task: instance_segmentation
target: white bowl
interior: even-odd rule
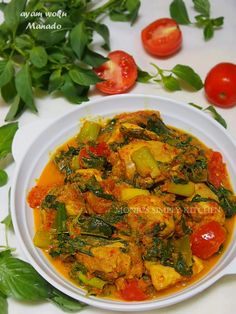
[[[58,146],[77,133],[80,125],[80,119],[84,117],[111,117],[122,112],[135,111],[145,109],[159,110],[165,123],[182,129],[196,136],[211,148],[221,152],[228,168],[234,190],[236,190],[236,170],[234,161],[236,149],[234,141],[222,126],[202,112],[186,104],[155,96],[137,95],[130,94],[105,97],[79,106],[76,110],[50,123],[40,131],[36,130],[37,135],[30,145],[27,145],[27,136],[32,138],[34,127],[22,129],[16,137],[13,146],[13,153],[16,159],[17,166],[12,188],[11,205],[14,228],[18,239],[29,261],[42,276],[51,284],[66,294],[78,300],[99,308],[121,311],[143,311],[165,307],[189,298],[205,289],[225,274],[236,273],[236,263],[234,259],[236,255],[236,233],[234,229],[233,238],[225,253],[211,271],[199,281],[185,289],[168,296],[164,296],[159,299],[140,302],[127,302],[107,300],[96,297],[86,296],[86,292],[67,280],[55,270],[41,251],[34,246],[32,240],[34,233],[34,227],[33,212],[26,202],[27,193],[35,183],[35,179],[38,178],[49,159],[49,154]],[[28,147],[22,154],[22,143]]]

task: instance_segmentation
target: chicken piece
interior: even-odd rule
[[[133,123],[139,125],[147,125],[147,122],[150,117],[155,116],[160,119],[160,114],[158,111],[150,110],[138,110],[140,111],[132,112],[128,112],[122,113],[116,116],[117,121],[120,123],[126,123],[124,122]]]
[[[119,151],[119,155],[125,167],[127,179],[132,180],[136,172],[136,168],[135,164],[132,159],[132,154],[136,151],[143,147],[147,147],[150,151],[156,161],[164,162],[167,163],[172,161],[177,154],[178,154],[179,150],[165,143],[164,143],[157,141],[149,141],[137,140],[133,142],[132,142],[127,145],[123,146]],[[164,178],[161,174],[158,179],[160,180]]]
[[[147,145],[155,159],[158,161],[162,162],[167,163],[171,162],[180,152],[180,150],[166,143],[161,142],[157,141],[147,141]]]
[[[159,136],[155,133],[139,126],[135,124],[131,123],[123,123],[120,125],[120,129],[121,133],[127,136],[132,138],[136,138],[145,139],[154,140],[154,141],[159,139]]]
[[[130,123],[140,125],[146,125],[149,118],[153,115],[158,116],[156,117],[160,118],[160,116],[159,112],[152,110],[141,110],[136,112],[122,113],[121,114],[116,116],[117,121],[121,123]]]
[[[106,140],[107,144],[118,143],[122,143],[124,140],[124,135],[128,135],[130,137],[138,138],[142,138],[146,137],[148,139],[156,140],[159,138],[158,135],[151,131],[144,129],[134,122],[129,113],[127,117],[127,118],[129,122],[126,122],[122,117],[121,121],[118,121],[113,130],[110,137]],[[143,121],[143,119],[144,119],[146,124],[147,119],[140,116],[138,117],[136,114],[136,122],[138,123],[142,123],[141,120]]]
[[[140,278],[142,276],[144,269],[143,261],[142,260],[141,251],[139,247],[134,243],[133,242],[129,242],[129,255],[131,259],[131,263],[130,270],[126,277],[130,279],[136,277],[136,278]]]
[[[86,207],[82,193],[77,189],[76,188],[74,184],[68,184],[56,188],[51,191],[50,194],[52,191],[52,194],[57,196],[57,201],[58,201],[65,204],[66,210],[68,216],[78,215],[85,211],[86,211]]]
[[[177,272],[176,272],[174,268],[168,266],[164,266],[160,264],[152,262],[145,262],[145,266],[148,271],[149,271],[153,285],[157,291],[160,291],[172,286],[181,281],[184,278]]]
[[[109,162],[112,166],[112,177],[117,180],[120,181],[121,178],[125,178],[125,168],[123,163],[120,158],[118,153],[116,152],[111,152],[110,156],[109,157]]]
[[[127,179],[132,180],[134,176],[136,171],[136,167],[134,162],[132,160],[131,156],[133,152],[144,146],[146,142],[144,141],[136,141],[124,146],[118,151],[119,153],[120,158],[124,166]]]
[[[169,207],[166,206],[163,201],[159,196],[151,195],[140,195],[142,196],[137,196],[128,201],[129,212],[127,216],[127,221],[133,231],[138,237],[139,233],[142,237],[144,234],[149,235],[157,234],[161,237],[166,237],[172,234],[175,230],[175,226],[173,214]]]
[[[193,258],[193,266],[192,271],[193,269],[193,275],[195,275],[199,273],[203,270],[204,267],[203,262],[201,259],[194,255]]]
[[[88,206],[88,211],[92,213],[95,213],[102,214],[110,210],[112,206],[112,201],[99,197],[97,197],[94,193],[90,192],[86,192],[84,195],[85,198]]]
[[[120,201],[124,201],[125,202],[137,196],[142,195],[150,195],[150,192],[147,190],[136,188],[135,188],[127,183],[125,183],[121,182],[123,183],[118,183],[115,185],[113,190],[112,193],[115,197],[117,199]]]
[[[96,169],[91,168],[89,169],[80,169],[76,170],[76,174],[78,174],[82,177],[87,180],[92,179],[90,178],[95,177],[98,182],[102,181],[101,174],[101,172],[100,171]]]
[[[191,220],[196,223],[206,223],[213,220],[218,222],[222,225],[226,224],[225,223],[225,215],[224,211],[220,205],[217,202],[213,201],[209,201],[207,202],[197,202],[185,203],[184,207],[185,207],[187,213]]]
[[[122,252],[122,249],[124,249],[124,243],[118,242],[110,245],[94,247],[90,250],[93,256],[89,256],[85,254],[81,253],[77,253],[76,256],[77,260],[85,266],[90,273],[100,273],[104,279],[111,280],[118,278],[119,276],[128,274],[130,270],[131,264],[131,257],[126,253]]]
[[[110,144],[117,143],[115,144],[121,143],[125,140],[124,139],[123,135],[120,130],[120,126],[118,123],[114,128],[111,134],[111,135],[107,141],[108,146]]]

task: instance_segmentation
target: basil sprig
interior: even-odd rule
[[[186,84],[194,90],[198,91],[203,87],[203,83],[200,77],[190,66],[178,64],[173,68],[169,70],[165,69],[162,69],[158,66],[152,63],[150,64],[156,69],[156,73],[153,75],[147,72],[140,69],[138,71],[138,81],[144,83],[152,82],[153,83],[159,83],[163,85],[166,90],[171,91],[175,91],[183,89],[186,89]]]
[[[60,307],[63,310],[69,312],[76,312],[84,308],[85,304],[79,302],[68,296],[67,296],[56,289],[43,279],[30,264],[13,256],[12,255],[11,250],[6,250],[1,252],[0,253],[0,297],[1,313],[7,314],[7,298],[11,297],[17,300],[25,302],[37,302],[44,301],[48,300]]]
[[[174,0],[170,5],[170,14],[172,18],[176,20],[176,22],[183,25],[187,25],[194,24],[198,27],[203,28],[203,32],[205,40],[207,40],[211,39],[214,35],[214,31],[222,26],[224,22],[224,17],[211,18],[210,14],[210,10],[211,8],[209,0],[191,0],[193,1],[194,9],[199,14],[195,16],[195,22],[191,22],[189,18],[188,12],[185,4],[183,0]]]
[[[203,107],[193,103],[190,103],[188,104],[200,110],[210,113],[214,120],[215,120],[225,128],[227,128],[227,124],[223,117],[218,113],[214,106],[211,106],[211,105],[205,108],[203,108]]]

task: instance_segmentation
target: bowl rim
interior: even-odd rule
[[[171,296],[166,300],[157,299],[141,302],[123,302],[119,301],[111,303],[108,299],[86,297],[80,294],[75,296],[74,293],[68,292],[66,288],[62,287],[46,273],[39,266],[27,248],[21,236],[21,231],[17,221],[17,214],[15,200],[15,196],[17,188],[17,180],[23,163],[25,158],[30,151],[31,147],[50,126],[60,123],[64,118],[70,116],[73,112],[78,112],[77,120],[80,120],[79,113],[84,108],[96,105],[97,103],[110,102],[114,99],[129,99],[136,98],[142,101],[145,99],[152,99],[158,101],[166,101],[181,107],[187,108],[187,110],[194,112],[207,120],[222,132],[230,141],[232,145],[236,148],[235,142],[231,134],[226,130],[217,122],[200,110],[183,102],[166,97],[162,97],[154,95],[142,94],[120,94],[122,95],[117,95],[94,99],[81,105],[73,110],[53,120],[52,124],[48,125],[35,137],[33,141],[28,147],[23,154],[21,160],[17,163],[13,179],[11,198],[12,218],[16,236],[25,255],[29,261],[36,270],[42,276],[51,284],[59,290],[72,297],[78,300],[96,307],[104,309],[120,311],[140,311],[161,308],[175,304],[191,297],[197,294],[207,288],[224,275],[224,269],[229,263],[222,267],[222,269],[204,282],[205,275],[203,277],[192,285],[189,291],[183,291],[183,294]],[[135,110],[126,110],[131,112]],[[149,110],[145,108],[142,110]]]

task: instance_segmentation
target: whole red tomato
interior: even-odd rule
[[[167,57],[177,52],[180,48],[182,44],[182,34],[180,29],[178,25],[175,20],[168,18],[163,18],[157,20],[150,24],[142,30],[141,36],[143,45],[147,52],[155,56],[160,57]]]
[[[207,99],[213,104],[220,107],[226,107],[224,108],[231,107],[236,105],[236,65],[231,63],[219,63],[210,70],[206,77],[204,86]]]

